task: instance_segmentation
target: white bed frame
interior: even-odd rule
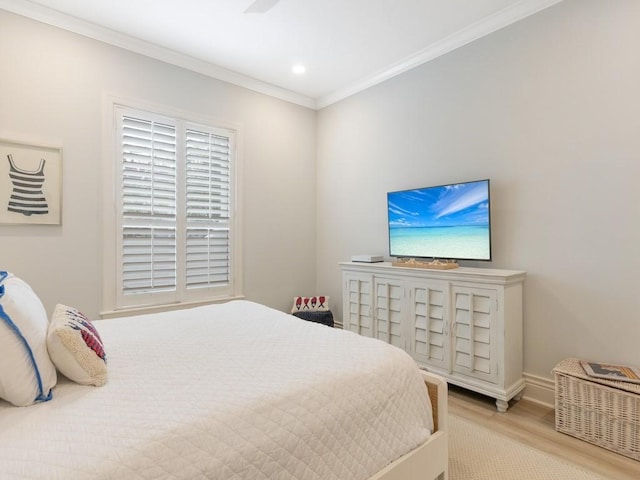
[[[428,389],[433,409],[434,427],[434,432],[427,441],[410,452],[401,457],[373,476],[368,480],[448,480],[448,436],[447,417],[448,413],[447,392],[447,384],[443,377],[427,372],[422,371],[425,383]]]

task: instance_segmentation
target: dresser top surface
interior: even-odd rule
[[[449,269],[426,268],[411,266],[401,266],[393,265],[392,262],[379,262],[375,263],[355,262],[348,261],[339,263],[342,270],[352,270],[369,271],[378,273],[407,275],[446,279],[453,278],[461,278],[474,279],[485,278],[500,279],[513,281],[516,280],[522,280],[526,275],[526,271],[516,270],[464,267],[460,267]]]

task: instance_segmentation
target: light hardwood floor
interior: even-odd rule
[[[497,413],[493,399],[449,385],[449,412],[538,449],[570,461],[587,469],[616,480],[640,480],[640,462],[634,460],[561,433],[555,430],[554,409],[527,400],[511,401],[507,413]]]

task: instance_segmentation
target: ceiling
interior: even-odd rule
[[[0,8],[50,24],[296,103],[313,108],[323,107],[441,55],[550,6],[562,0],[279,0],[266,13],[243,13],[255,0],[4,0],[0,0]],[[294,64],[303,64],[307,71],[300,76],[291,72]]]

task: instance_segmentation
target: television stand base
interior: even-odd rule
[[[458,264],[454,262],[444,262],[436,259],[430,262],[424,261],[419,261],[413,258],[407,259],[399,259],[398,261],[392,262],[393,266],[413,268],[435,269],[442,270],[446,270],[451,269],[458,268]]]

